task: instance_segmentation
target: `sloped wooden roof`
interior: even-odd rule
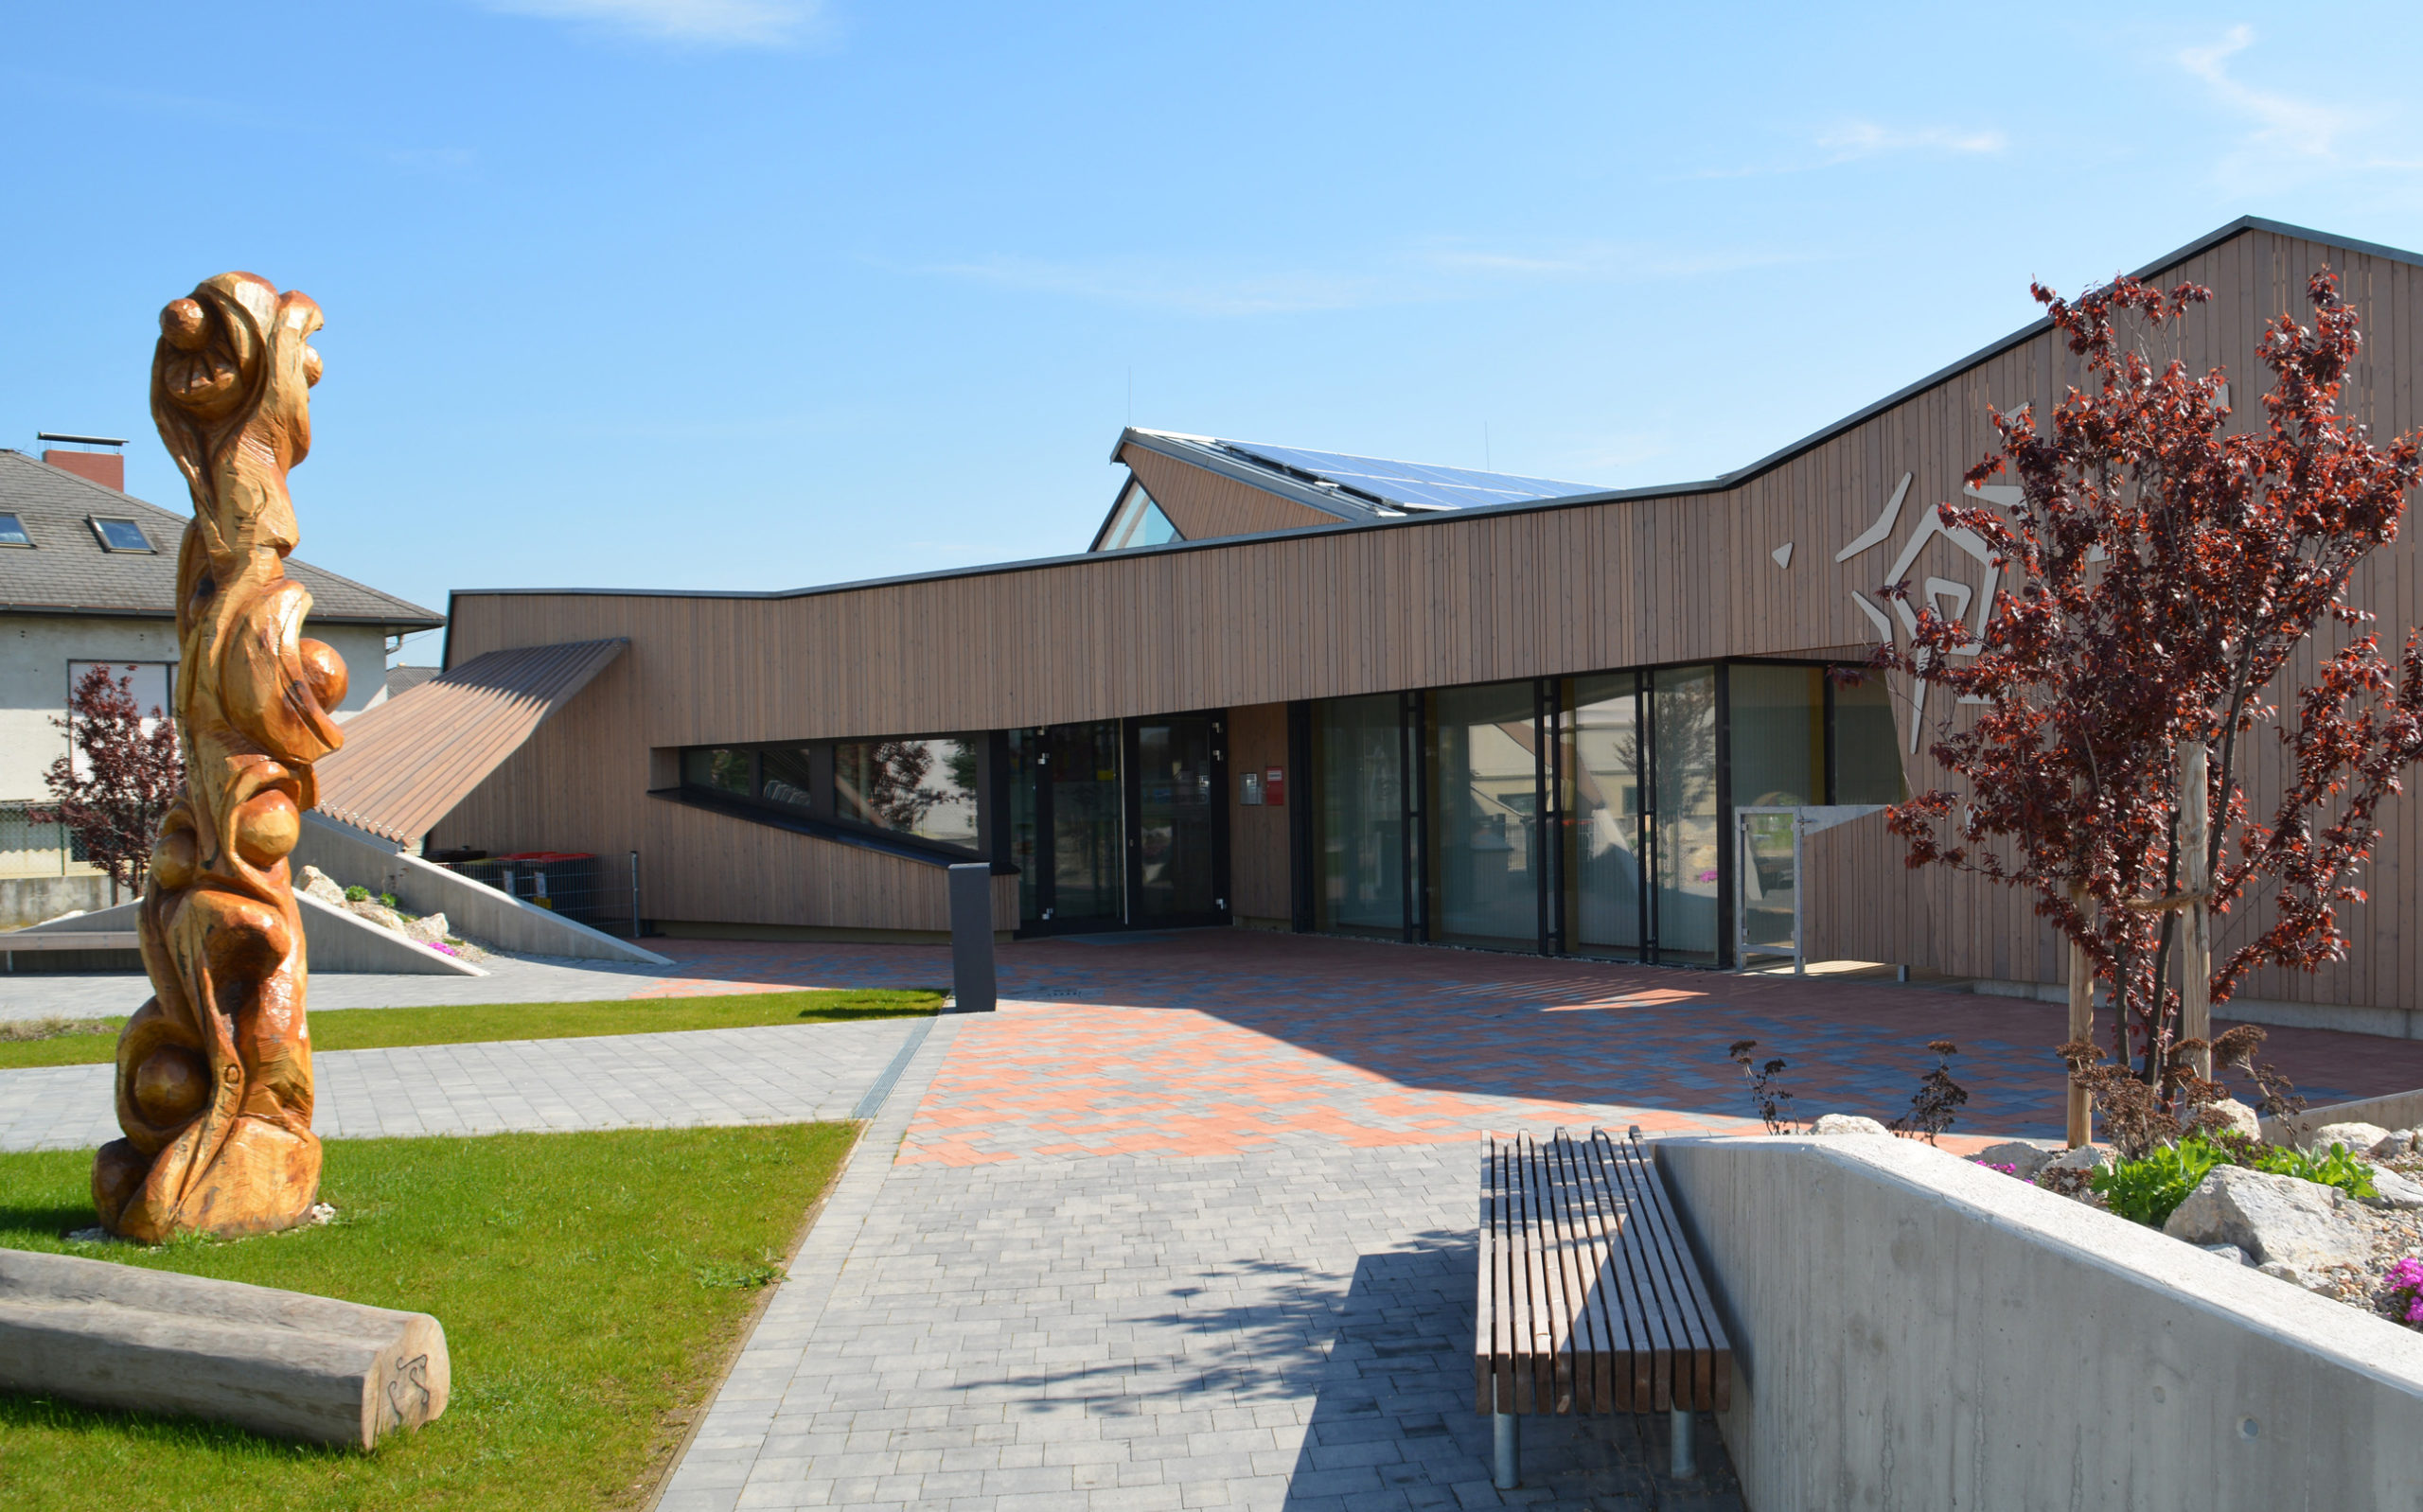
[[[628,641],[613,639],[499,650],[482,655],[352,717],[343,725],[344,747],[317,764],[318,812],[407,846],[425,835],[519,747],[539,725],[623,653]]]

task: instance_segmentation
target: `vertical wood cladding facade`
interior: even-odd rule
[[[489,650],[621,636],[630,649],[437,828],[435,843],[644,852],[645,910],[656,916],[856,928],[942,928],[939,871],[650,800],[651,753],[692,745],[995,730],[1211,708],[1232,710],[1235,772],[1283,762],[1285,701],[1729,658],[1857,657],[1878,638],[1852,591],[1873,594],[1905,544],[1994,444],[1989,408],[2049,407],[2078,370],[2047,329],[2034,327],[1752,470],[1709,485],[1313,530],[1226,492],[1253,490],[1158,456],[1133,461],[1178,528],[1282,532],[779,596],[522,591],[460,593],[453,599],[450,665]],[[2343,400],[2380,438],[2423,425],[2423,271],[2412,256],[2241,222],[2149,271],[2164,283],[2201,282],[2215,297],[2154,354],[2229,370],[2237,413],[2257,423],[2261,323],[2306,313],[2305,279],[2327,264],[2363,317],[2368,345]],[[1818,952],[2022,981],[2058,981],[2060,956],[2024,899],[1935,870],[1909,875],[1869,820],[1813,837],[1811,938]],[[2264,973],[2244,994],[2291,1001],[2423,1009],[2414,868],[2423,862],[2423,804],[2413,795],[2391,805],[2366,886],[2378,902],[2349,913],[2350,958],[2321,975]],[[1286,918],[1285,810],[1231,809],[1237,916]],[[2413,534],[2368,562],[2350,590],[2392,642],[2423,617],[2423,581]],[[1982,587],[1982,570],[1937,535],[1909,569]],[[1912,480],[1894,527],[1875,548],[1838,563],[1836,554],[1875,524],[1904,474]],[[2278,750],[2258,738],[2251,782],[2258,798],[2278,781]],[[1903,757],[1912,790],[1937,784],[1924,753]],[[1001,919],[1015,923],[1015,879],[1000,879]],[[2299,663],[2300,676],[2337,642],[2325,636]],[[1906,753],[1911,710],[1896,698]]]

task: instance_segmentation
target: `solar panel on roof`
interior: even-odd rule
[[[1598,485],[1257,444],[1228,442],[1222,444],[1242,455],[1310,474],[1398,503],[1457,509],[1556,498],[1597,491]]]

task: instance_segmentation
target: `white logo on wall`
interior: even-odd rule
[[[1977,563],[1977,581],[1930,574],[1919,583],[1917,597],[1941,618],[1969,626],[1971,644],[1951,654],[1972,657],[1978,652],[2000,576],[1986,543],[1970,530],[1946,528],[1934,508],[1925,508],[1887,568],[1872,581],[1881,586],[1908,579],[1931,542],[1939,537]],[[1835,554],[1836,564],[1848,563],[1891,540],[1900,522],[1914,475],[1905,472],[1873,522]],[[1916,605],[1907,601],[1891,601],[1891,616],[1868,593],[1853,589],[1849,595],[1883,641],[1897,640],[1895,618],[1902,633],[1915,635],[1918,623]],[[1965,496],[2007,510],[2022,502],[2022,491],[2013,485],[1963,486]],[[1917,751],[1928,688],[1923,682],[1914,685],[1908,749]],[[1789,543],[1773,554],[1779,566],[1789,566]],[[1967,572],[1966,567],[1955,560],[1951,569]],[[1962,702],[1984,702],[1971,695]]]

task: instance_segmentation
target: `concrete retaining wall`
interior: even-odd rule
[[[459,958],[435,951],[320,900],[298,893],[311,973],[361,973],[486,976],[487,972]],[[141,971],[144,967],[138,950],[20,954],[17,960],[35,969],[90,971],[118,969]],[[139,901],[45,923],[34,932],[45,934],[132,931],[138,928]],[[64,955],[80,964],[59,965],[51,958]]]
[[[2247,1512],[2417,1505],[2423,1482],[2423,1337],[1914,1141],[1872,1137],[1783,1138],[1662,1139],[1655,1148],[1738,1348],[1734,1408],[1719,1419],[1748,1503],[1760,1512],[1825,1508],[2116,1508]]]
[[[0,929],[20,928],[73,911],[90,911],[108,905],[109,882],[106,876],[96,874],[61,875],[0,878]]]
[[[303,865],[314,866],[341,884],[393,893],[413,914],[444,912],[454,933],[486,945],[516,953],[662,965],[671,964],[665,957],[513,897],[416,856],[399,853],[394,846],[316,814],[305,814],[301,838],[290,860],[298,876]]]

